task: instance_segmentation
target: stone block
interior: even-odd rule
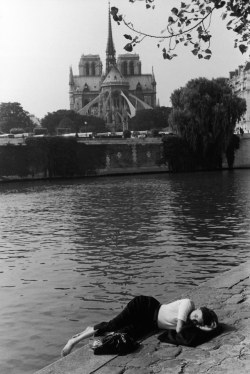
[[[127,365],[128,367],[141,368],[146,368],[153,364],[159,360],[159,358],[154,355],[147,354],[149,355],[135,357],[135,358],[130,361]]]
[[[226,360],[222,361],[220,365],[222,369],[228,370],[228,374],[245,374],[249,373],[250,369],[250,358],[244,360],[231,357]]]
[[[109,355],[95,356],[89,346],[85,344],[85,346],[73,352],[69,355],[59,360],[39,371],[35,374],[88,374],[92,371],[96,370],[100,367],[104,365],[115,357],[115,355]]]
[[[236,294],[232,296],[226,301],[226,304],[241,304],[239,303],[244,302],[245,299],[243,295],[241,294]]]
[[[182,350],[184,351],[180,354],[179,358],[185,361],[191,362],[193,361],[197,361],[199,362],[205,360],[210,356],[210,352],[208,350],[204,350],[200,348],[194,348],[191,350]]]
[[[125,374],[152,374],[152,370],[151,372],[150,368],[145,368],[145,367],[141,369],[139,368],[130,368],[122,372]]]
[[[112,367],[108,365],[103,367],[102,367],[93,373],[98,374],[123,374],[124,372],[124,368],[118,367]]]
[[[240,284],[245,287],[248,286],[246,287],[250,286],[250,279],[248,276],[248,278],[243,280]]]
[[[157,351],[156,350],[153,354],[157,359],[162,360],[169,360],[178,356],[182,351],[182,347],[178,346],[169,346],[171,345],[163,347],[162,345]]]

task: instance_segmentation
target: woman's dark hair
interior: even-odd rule
[[[202,313],[204,325],[209,326],[214,322],[215,322],[217,326],[218,322],[218,318],[216,314],[213,310],[209,309],[206,307],[202,307],[199,309],[203,312]]]

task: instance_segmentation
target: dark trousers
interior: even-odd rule
[[[160,305],[159,301],[154,298],[150,296],[136,296],[130,301],[121,313],[120,313],[114,318],[108,322],[103,322],[98,324],[94,326],[94,329],[97,330],[96,335],[103,335],[104,333],[113,331],[126,332],[131,336],[136,339],[151,332],[157,328],[157,318]]]

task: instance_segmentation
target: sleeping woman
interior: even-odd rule
[[[125,307],[122,312],[108,322],[102,322],[97,324],[92,327],[88,327],[82,332],[70,338],[62,351],[62,356],[68,355],[74,346],[81,341],[94,335],[102,335],[109,332],[126,332],[135,339],[142,337],[156,330],[174,330],[178,335],[187,327],[194,327],[198,328],[204,332],[208,332],[214,330],[218,327],[218,318],[214,311],[205,307],[196,308],[193,301],[187,298],[178,300],[167,304],[162,304],[152,296],[136,296]]]

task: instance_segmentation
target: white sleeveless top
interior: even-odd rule
[[[178,319],[180,319],[185,322],[186,322],[188,316],[195,308],[194,302],[192,300],[188,299],[181,299],[170,303],[161,305],[160,309],[159,310],[157,324],[158,324],[158,328],[163,329],[174,329],[176,328]]]

